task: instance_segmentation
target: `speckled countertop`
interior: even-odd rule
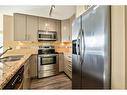
[[[25,63],[28,58],[33,54],[37,54],[37,51],[32,49],[33,50],[29,49],[15,49],[17,50],[13,50],[9,51],[6,55],[3,56],[7,56],[20,55],[24,55],[20,60],[16,61],[7,62],[3,63],[0,63],[0,89],[2,89],[9,81],[15,74]]]

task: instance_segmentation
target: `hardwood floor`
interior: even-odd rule
[[[72,83],[70,79],[63,73],[55,76],[54,76],[41,79],[33,79],[31,82],[31,89],[48,89],[46,90],[51,89],[72,89]]]

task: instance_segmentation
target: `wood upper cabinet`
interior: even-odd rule
[[[62,42],[66,41],[70,41],[70,19],[66,19],[68,20],[62,20],[61,23],[61,30]]]
[[[52,19],[48,19],[48,25],[49,31],[56,31],[56,22],[57,20]]]
[[[48,30],[47,26],[48,28],[48,23],[47,20],[49,19],[45,18],[39,17],[39,30]]]
[[[61,39],[61,21],[59,20],[57,20],[49,18],[39,17],[35,16],[27,15],[22,14],[14,13],[14,40],[17,41],[37,41],[37,31],[40,30],[56,31],[57,33],[57,40],[60,41]]]
[[[27,37],[26,32],[26,26],[27,28],[26,23],[26,15],[22,15],[22,14],[15,13],[14,16],[14,40],[17,41],[25,41],[26,39],[26,35]]]
[[[61,41],[61,21],[60,20],[56,20],[56,25],[57,37],[57,41]]]
[[[61,39],[63,42],[66,41],[64,42],[68,41],[72,41],[72,25],[74,18],[75,20],[75,15],[74,15],[68,19],[64,20],[61,21],[61,35],[62,35]]]
[[[69,32],[70,36],[70,41],[72,41],[72,25],[75,18],[75,15],[73,15],[70,19],[70,34]]]
[[[48,18],[39,17],[39,30],[43,30],[52,31],[56,31],[56,20]]]
[[[53,31],[56,31],[57,33],[57,41],[61,41],[61,21],[59,20],[57,20],[49,18],[39,17],[39,30]]]
[[[16,13],[15,15],[14,13],[14,40],[17,41],[36,41],[37,39],[38,24],[38,17],[32,16],[21,14]]]
[[[37,37],[38,25],[38,17],[32,16],[27,16],[27,40],[30,41],[37,41]]]

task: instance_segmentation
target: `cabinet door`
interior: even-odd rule
[[[68,56],[64,56],[64,71],[72,80],[72,62],[66,57]]]
[[[62,41],[69,41],[70,39],[70,20],[68,18],[67,20],[63,20],[61,23],[61,31]]]
[[[60,20],[56,20],[56,27],[57,37],[57,41],[61,41],[61,21]]]
[[[72,41],[72,25],[75,18],[75,15],[73,15],[70,19],[70,34],[69,32],[70,37],[70,41]]]
[[[48,30],[48,19],[47,18],[39,17],[39,30]]]
[[[31,73],[30,71],[31,77],[32,78],[36,78],[37,76],[37,55],[33,55],[30,59],[30,69]]]
[[[51,31],[56,31],[56,20],[52,19],[48,19],[48,30]]]
[[[30,81],[31,83],[30,78],[30,64],[29,59],[28,59],[25,64],[24,67],[24,74],[23,85],[23,89],[29,89],[30,87]]]
[[[64,55],[63,54],[59,54],[59,72],[63,72],[64,70]]]
[[[19,14],[15,13],[14,16],[14,40],[17,41],[25,41],[26,39],[26,35],[27,37],[26,32],[26,15]]]
[[[53,19],[40,17],[39,20],[39,30],[45,30],[52,31],[56,31],[56,20]]]
[[[38,17],[32,16],[27,16],[27,40],[30,41],[37,41],[37,37],[38,25]]]

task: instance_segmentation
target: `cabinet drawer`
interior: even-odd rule
[[[72,68],[72,63],[69,62],[67,65],[68,65],[68,67]]]
[[[50,69],[52,70],[46,70],[40,71],[39,76],[40,77],[46,77],[54,75],[59,73],[59,70],[55,69]]]
[[[67,69],[65,69],[65,73],[71,78],[72,78],[72,74],[71,70]]]
[[[42,70],[47,70],[58,69],[58,65],[54,64],[52,65],[44,65],[39,67],[38,69],[39,71]]]
[[[65,69],[70,70],[68,71],[72,72],[72,68],[70,66],[66,66]]]

